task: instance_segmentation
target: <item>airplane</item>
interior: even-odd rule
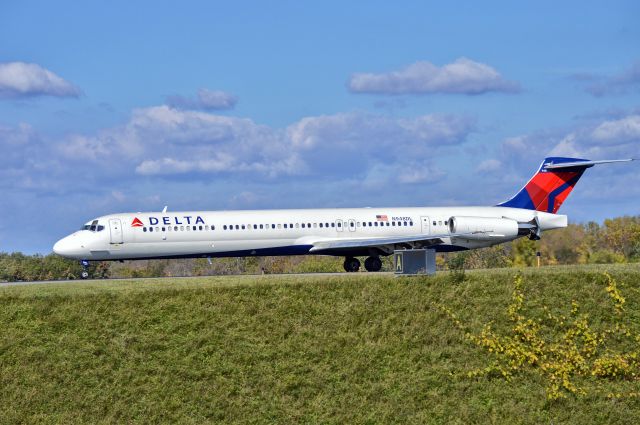
[[[494,206],[382,208],[362,208],[168,212],[166,206],[162,212],[122,213],[102,216],[85,223],[81,229],[55,243],[53,252],[67,258],[81,260],[83,267],[82,278],[88,278],[89,261],[231,257],[299,255],[328,255],[345,257],[344,268],[346,272],[357,272],[362,265],[356,257],[367,257],[363,265],[368,272],[380,271],[382,266],[381,256],[388,256],[398,249],[433,249],[437,252],[449,252],[487,247],[525,237],[538,241],[544,231],[567,227],[567,216],[556,213],[586,169],[600,164],[633,161],[633,159],[603,160],[596,161],[563,157],[547,157],[527,184],[510,199]]]

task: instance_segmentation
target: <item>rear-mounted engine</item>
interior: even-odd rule
[[[460,234],[462,238],[477,240],[490,240],[498,238],[516,238],[519,234],[519,223],[515,220],[504,218],[468,217],[451,217],[449,220],[449,231],[453,234]]]

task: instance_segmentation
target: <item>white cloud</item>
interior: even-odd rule
[[[36,137],[36,133],[30,125],[25,123],[19,123],[16,128],[3,126],[0,126],[0,146],[9,147],[13,149],[29,144]]]
[[[586,82],[585,91],[597,97],[609,95],[620,95],[627,94],[635,90],[640,89],[640,61],[636,61],[629,68],[611,76],[605,76],[593,74],[582,74],[573,76],[575,80]]]
[[[169,203],[187,208],[256,205],[266,206],[299,205],[307,195],[325,192],[323,198],[335,200],[335,192],[350,191],[340,205],[357,205],[364,196],[384,191],[401,200],[400,193],[410,187],[444,180],[445,174],[436,164],[436,159],[454,152],[476,128],[474,119],[449,115],[429,115],[399,118],[357,112],[304,118],[285,128],[275,128],[259,124],[250,119],[217,115],[201,111],[180,110],[164,105],[134,110],[126,122],[121,125],[86,134],[71,134],[59,139],[37,137],[29,126],[0,129],[0,136],[14,141],[14,147],[0,159],[0,186],[5,191],[21,191],[45,198],[53,196],[60,199],[94,199],[91,207],[97,211],[106,208],[105,200],[133,210],[147,207],[149,193],[162,196],[155,204]],[[235,195],[244,192],[260,193],[261,189],[271,194],[271,201]],[[207,201],[187,193],[217,194]],[[273,202],[273,190],[281,191],[282,197]],[[305,200],[306,205],[317,205],[311,200]]]
[[[465,58],[459,58],[455,62],[439,67],[427,61],[420,61],[410,65],[401,70],[382,74],[364,73],[357,73],[351,76],[348,85],[351,92],[358,93],[371,93],[396,95],[401,94],[418,94],[441,93],[476,95],[491,92],[506,92],[510,93],[520,91],[519,84],[505,79],[491,66]]]
[[[445,149],[463,143],[471,132],[475,130],[475,121],[467,117],[448,115],[427,115],[410,118],[396,118],[365,113],[342,113],[333,115],[304,118],[288,127],[286,133],[292,149],[300,154],[313,172],[328,175],[366,175],[373,166],[382,163],[405,163],[409,160],[426,163],[430,162],[435,155]]]
[[[71,135],[56,145],[57,154],[70,161],[89,163],[94,167],[109,163],[110,173],[123,174],[134,171],[139,175],[168,177],[195,174],[251,174],[272,178],[291,175],[305,176],[322,175],[342,176],[365,175],[368,169],[378,163],[393,161],[406,162],[407,158],[423,165],[431,160],[435,153],[464,142],[468,134],[475,130],[475,121],[469,118],[450,115],[426,115],[413,118],[394,118],[364,113],[348,113],[304,118],[282,130],[258,124],[249,119],[224,116],[200,111],[180,110],[166,106],[136,109],[124,125],[100,131],[94,135]],[[403,182],[426,180],[435,173],[422,172],[404,173]]]
[[[114,190],[111,193],[111,197],[116,201],[121,203],[125,201],[126,201],[127,197],[126,196],[122,191]]]
[[[640,145],[640,115],[631,115],[621,119],[605,121],[596,127],[591,133],[592,138],[596,141],[620,143],[635,141]]]
[[[218,90],[209,90],[201,87],[198,91],[196,98],[191,98],[178,95],[169,96],[167,99],[167,104],[173,108],[190,110],[218,110],[233,109],[237,103],[238,100],[236,96],[226,92]]]
[[[80,89],[60,77],[52,72],[36,64],[20,62],[9,62],[7,63],[0,63],[0,98],[16,98],[42,96],[67,97],[78,97],[81,93]]]
[[[482,161],[476,168],[476,172],[483,173],[491,173],[497,171],[498,171],[503,167],[502,162],[496,159],[489,159]]]
[[[640,115],[633,114],[617,119],[600,121],[575,129],[564,136],[551,150],[551,155],[558,155],[596,159],[608,159],[638,157],[640,152]]]
[[[429,183],[433,183],[438,181],[445,177],[447,174],[437,167],[430,164],[423,164],[412,162],[408,164],[401,164],[402,169],[399,172],[397,182],[408,184]]]

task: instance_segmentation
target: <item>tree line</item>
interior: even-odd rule
[[[535,266],[539,260],[542,265],[612,263],[640,262],[640,216],[625,216],[606,220],[601,224],[591,222],[584,224],[570,224],[567,228],[546,232],[540,241],[532,241],[526,238],[488,248],[452,254],[440,254],[437,259],[439,269],[450,268],[452,264],[463,264],[465,268],[489,268]],[[160,260],[150,260],[118,262],[92,262],[89,272],[95,278],[119,277],[132,277],[196,276],[235,274],[331,272],[342,272],[342,258],[321,256],[294,256],[290,257],[257,257],[212,259],[211,263],[206,259]],[[0,281],[24,281],[70,279],[79,279],[82,268],[78,261],[68,260],[54,254],[44,255],[27,255],[20,253],[0,253]],[[393,270],[390,256],[383,260],[383,270]]]

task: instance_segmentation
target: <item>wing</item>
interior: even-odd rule
[[[330,251],[347,250],[357,248],[377,248],[390,253],[396,245],[403,245],[415,248],[423,248],[436,245],[443,244],[445,238],[448,238],[468,235],[468,233],[455,234],[425,235],[423,234],[415,235],[384,237],[362,238],[357,238],[323,239],[310,242],[313,246],[309,252],[320,253],[323,251]]]

